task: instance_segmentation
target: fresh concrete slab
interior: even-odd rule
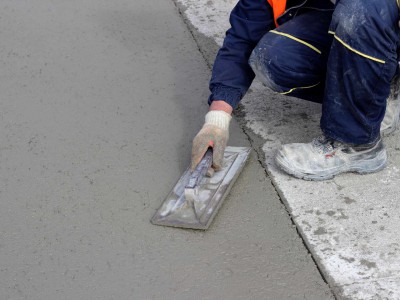
[[[400,239],[398,235],[398,228],[400,224],[399,202],[400,198],[400,132],[384,139],[390,157],[388,167],[380,173],[363,176],[352,174],[342,175],[325,182],[309,182],[292,178],[284,174],[276,168],[273,160],[276,151],[282,144],[294,142],[309,142],[314,137],[320,135],[319,122],[321,111],[320,105],[275,94],[271,92],[256,81],[243,101],[239,121],[249,129],[248,134],[253,140],[253,145],[259,149],[267,170],[320,268],[339,298],[360,299],[400,299]],[[196,38],[201,49],[209,49],[211,44],[217,45],[221,43],[225,32],[229,27],[228,16],[236,1],[232,0],[208,1],[176,0]],[[211,63],[214,58],[203,51]]]
[[[207,86],[210,72],[171,0],[100,1],[90,0],[53,1],[49,0],[35,1],[22,0],[0,2],[2,14],[0,21],[1,35],[0,128],[1,145],[0,184],[0,299],[223,299],[333,299],[332,292],[323,280],[254,152],[208,232],[152,226],[149,220],[189,163],[191,140],[200,127],[206,110]],[[233,122],[231,145],[248,146],[248,140],[237,123]]]

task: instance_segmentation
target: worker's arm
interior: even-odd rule
[[[212,75],[210,82],[210,88],[211,94],[209,98],[209,102],[212,110],[212,101],[221,100],[228,103],[234,110],[249,88],[255,76],[248,63],[249,58],[253,49],[264,34],[275,27],[274,23],[272,10],[267,0],[240,0],[231,13],[230,18],[231,27],[227,32],[223,45],[219,51],[214,63]]]
[[[229,126],[232,112],[247,91],[253,80],[255,75],[248,64],[248,60],[253,49],[264,34],[274,27],[272,10],[266,0],[240,0],[230,15],[231,28],[227,32],[222,48],[219,51],[214,64],[212,76],[210,83],[211,96],[209,98],[210,109],[205,118],[205,124],[193,141],[192,154],[192,162],[191,166],[193,170],[200,161],[209,147],[213,147],[213,168],[217,170],[222,167],[223,157],[224,152],[229,136]]]

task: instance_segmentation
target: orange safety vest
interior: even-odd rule
[[[267,0],[271,7],[272,7],[273,11],[274,18],[276,26],[278,27],[277,20],[278,17],[282,15],[285,11],[286,7],[286,0]]]

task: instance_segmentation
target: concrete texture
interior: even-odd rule
[[[150,224],[149,220],[189,163],[191,140],[201,125],[206,111],[207,85],[210,72],[171,0],[99,1],[90,0],[70,1],[21,1],[0,2],[2,14],[0,21],[1,34],[0,127],[1,146],[0,157],[0,299],[304,299],[333,299],[332,294],[317,269],[254,153],[232,190],[208,232],[159,227]],[[249,143],[237,123],[233,122],[231,144],[245,147]]]
[[[400,178],[400,132],[384,139],[390,157],[388,167],[382,172],[365,176],[346,174],[325,182],[309,182],[292,178],[278,170],[274,163],[274,155],[281,144],[296,142],[309,142],[312,138],[321,134],[319,129],[320,105],[275,94],[271,92],[255,81],[248,94],[244,99],[238,115],[241,123],[247,127],[247,132],[264,163],[266,168],[295,222],[302,236],[331,287],[335,291],[338,298],[349,299],[400,299],[400,262],[400,240],[398,236],[400,187],[398,183]],[[227,21],[229,13],[236,1],[232,0],[210,1],[177,0],[178,4],[195,36],[201,49],[208,49],[210,43],[219,44],[229,26]],[[203,52],[210,62],[214,59]]]

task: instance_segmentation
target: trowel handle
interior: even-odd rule
[[[185,188],[194,188],[199,184],[206,174],[208,170],[211,166],[213,157],[212,148],[208,148],[204,156],[193,172],[192,172],[188,183]]]

